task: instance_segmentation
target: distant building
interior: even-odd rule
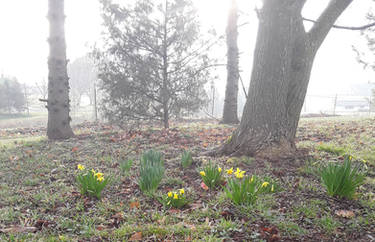
[[[336,106],[338,110],[355,111],[368,111],[369,109],[369,101],[364,98],[357,100],[351,99],[353,100],[337,100]]]

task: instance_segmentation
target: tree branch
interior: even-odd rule
[[[308,33],[314,52],[319,48],[328,34],[330,30],[338,18],[342,13],[354,0],[331,0],[326,8],[317,20],[314,25]]]
[[[356,27],[343,26],[337,25],[332,25],[332,28],[334,28],[348,30],[364,30],[371,27],[375,26],[375,22],[365,25]],[[315,20],[310,19],[306,18],[303,18],[303,20],[308,22],[317,23],[317,21]]]

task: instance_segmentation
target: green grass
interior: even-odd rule
[[[372,226],[375,222],[374,167],[375,139],[372,135],[375,130],[375,124],[372,119],[329,119],[302,120],[300,125],[304,132],[299,131],[298,136],[301,141],[298,145],[309,150],[311,158],[285,162],[265,162],[252,158],[235,158],[229,163],[230,157],[205,157],[202,142],[215,146],[226,141],[233,129],[228,126],[198,122],[193,124],[176,125],[170,131],[170,137],[158,128],[144,128],[132,131],[138,133],[137,137],[111,142],[111,138],[119,138],[126,133],[122,130],[98,126],[75,129],[78,138],[65,141],[48,142],[41,134],[10,137],[1,140],[0,153],[0,229],[16,226],[35,226],[38,221],[50,221],[50,225],[34,233],[0,233],[0,241],[86,241],[90,240],[127,241],[136,233],[142,232],[142,240],[164,240],[219,241],[235,239],[245,241],[268,241],[270,237],[263,237],[261,227],[276,227],[282,240],[309,241],[309,235],[318,234],[325,240],[355,241],[367,238],[360,235],[372,234]],[[253,206],[233,206],[222,189],[204,190],[201,186],[202,179],[196,169],[205,165],[204,160],[210,159],[224,170],[238,166],[249,174],[276,180],[280,188],[275,193],[262,195]],[[355,201],[346,201],[345,206],[354,211],[356,216],[351,219],[337,217],[334,212],[343,206],[341,202],[327,196],[315,171],[331,161],[341,161],[341,148],[354,155],[356,163],[367,158],[366,183],[358,190],[361,194]],[[184,188],[190,204],[180,209],[171,209],[164,206],[155,198],[143,195],[138,185],[140,155],[151,148],[158,149],[164,153],[165,176],[156,191],[155,196],[165,195],[169,191]],[[94,167],[114,179],[104,190],[100,201],[81,196],[74,180],[77,173],[77,164]],[[194,166],[183,170],[180,162],[182,153],[187,147],[194,152]],[[125,158],[131,157],[134,161],[126,177],[118,162]],[[316,149],[321,144],[326,144],[329,148],[325,150]],[[78,147],[77,151],[72,151],[73,147]]]

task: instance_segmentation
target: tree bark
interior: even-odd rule
[[[314,58],[319,48],[335,21],[353,0],[332,0],[319,19],[314,27],[307,33],[304,28],[301,12],[306,0],[265,0],[259,16],[259,26],[251,81],[249,89],[249,94],[239,128],[234,132],[231,139],[216,152],[220,154],[239,156],[243,155],[256,156],[273,160],[286,157],[294,157],[296,150],[295,137],[301,110],[304,102]]]
[[[49,10],[48,17],[50,24],[50,35],[49,39],[50,53],[48,61],[49,74],[48,79],[48,100],[47,104],[48,112],[48,118],[47,135],[50,140],[62,139],[67,139],[74,136],[73,132],[70,126],[71,119],[69,115],[70,102],[69,99],[69,79],[67,73],[67,68],[66,49],[64,23],[65,22],[64,7],[64,0],[49,0]]]
[[[232,0],[232,4],[231,8],[229,12],[228,20],[226,32],[227,44],[227,82],[225,95],[223,115],[222,123],[227,124],[235,124],[239,123],[237,112],[237,108],[239,72],[239,53],[237,40],[238,38],[238,28],[237,24],[238,20],[238,8],[236,0]]]

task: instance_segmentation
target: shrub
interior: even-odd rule
[[[185,194],[185,190],[183,189],[179,189],[178,192],[171,192],[173,191],[168,192],[166,197],[165,200],[165,204],[169,207],[180,208],[186,205],[187,204],[187,200]]]
[[[192,159],[192,155],[190,151],[187,151],[185,150],[182,155],[181,160],[181,164],[184,169],[185,169],[191,166],[193,161]]]
[[[80,191],[82,195],[94,196],[99,199],[101,198],[101,193],[104,188],[107,184],[109,180],[104,178],[103,173],[97,172],[93,169],[89,170],[86,170],[84,166],[80,164],[78,165],[79,173],[76,178]]]
[[[131,159],[127,159],[129,160],[124,160],[120,162],[120,168],[123,173],[125,174],[123,175],[128,175],[131,168],[133,164],[133,160]]]
[[[321,178],[323,185],[327,188],[327,193],[331,196],[337,196],[341,198],[346,197],[344,198],[352,199],[355,194],[356,188],[363,184],[365,177],[361,171],[359,165],[353,167],[351,162],[352,158],[351,156],[345,156],[343,164],[336,164],[330,163],[320,171]]]
[[[211,161],[210,161],[208,165],[206,167],[205,166],[201,172],[200,170],[200,174],[204,183],[207,187],[211,189],[217,186],[221,183],[222,179],[222,168],[218,167],[216,164],[212,164]]]
[[[241,171],[241,170],[237,168],[237,171],[233,173],[233,168],[226,171],[230,175],[234,174],[234,177],[230,177],[224,190],[228,198],[236,205],[251,205],[255,203],[257,199],[259,194],[270,193],[275,192],[275,184],[271,181],[261,181],[258,177],[254,176],[248,177],[250,176],[244,176],[245,171]]]
[[[156,190],[162,179],[164,175],[165,168],[164,167],[164,162],[161,153],[151,150],[149,150],[141,156],[140,169],[140,174],[138,184],[142,192],[147,193],[152,193]]]

